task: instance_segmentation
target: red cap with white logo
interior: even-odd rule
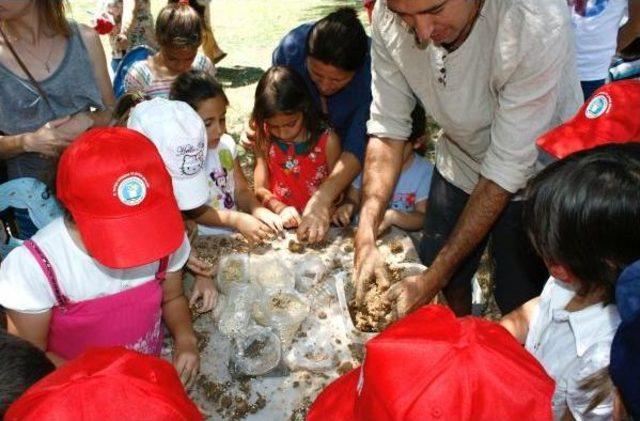
[[[57,178],[57,196],[73,217],[88,253],[100,263],[111,268],[130,268],[150,263],[170,254],[179,248],[184,238],[184,224],[173,194],[171,179],[154,144],[140,133],[124,128],[94,128],[79,136],[63,153],[59,162]]]
[[[367,342],[364,365],[337,379],[322,392],[310,408],[307,421],[331,420],[336,421],[448,420],[471,421],[520,420],[551,420],[554,383],[534,357],[530,354],[500,325],[483,319],[470,317],[457,319],[451,310],[443,306],[430,305],[421,308],[391,326],[381,334]]]
[[[624,80],[605,85],[596,91],[571,120],[546,133],[537,140],[537,145],[542,149],[556,158],[561,159],[575,152],[591,149],[598,146],[610,143],[640,142],[640,80]]]

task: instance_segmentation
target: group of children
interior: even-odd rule
[[[239,163],[236,143],[226,131],[227,98],[211,67],[193,68],[201,40],[193,38],[195,20],[188,6],[182,3],[163,8],[168,26],[159,39],[160,52],[133,69],[129,87],[137,89],[122,97],[114,115],[115,127],[86,131],[63,152],[58,168],[56,192],[63,213],[6,257],[0,267],[0,305],[7,309],[9,330],[47,352],[47,357],[57,365],[76,358],[91,347],[120,346],[159,356],[163,335],[162,320],[174,339],[173,365],[186,386],[194,383],[199,369],[199,356],[189,308],[196,298],[204,299],[198,310],[209,311],[215,304],[216,293],[211,268],[199,260],[189,241],[196,235],[241,233],[249,243],[258,243],[298,225],[307,202],[329,175],[341,152],[340,140],[314,105],[303,80],[289,67],[275,66],[266,71],[258,83],[250,124],[256,131],[254,185],[251,189]],[[546,168],[530,183],[525,220],[532,242],[546,262],[552,276],[541,295],[503,319],[502,324],[535,357],[557,384],[549,403],[556,419],[609,418],[614,411],[614,392],[597,393],[607,381],[609,360],[614,381],[620,388],[621,402],[635,417],[639,416],[636,383],[624,370],[637,349],[638,303],[618,293],[618,283],[637,293],[640,233],[635,230],[640,213],[640,151],[635,144],[577,153]],[[404,148],[402,173],[379,231],[394,225],[406,230],[419,230],[425,217],[432,165],[413,150],[423,142],[425,113],[416,108],[413,133]],[[567,147],[567,138],[580,133],[587,139],[599,136],[604,141],[612,139],[603,120],[614,121],[618,98],[634,95],[635,110],[640,104],[639,83],[606,86],[606,108],[597,95],[583,107],[576,119],[552,134],[552,148],[587,149],[582,139]],[[333,221],[338,226],[350,225],[358,211],[362,182],[359,176],[334,206]],[[185,265],[197,275],[191,302],[183,294],[183,269]],[[636,133],[625,133],[613,140],[639,140]],[[370,373],[368,356],[360,373]],[[45,374],[53,368],[42,363],[40,371]],[[340,415],[353,420],[353,412]]]

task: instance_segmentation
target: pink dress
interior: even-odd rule
[[[156,355],[160,354],[163,336],[161,326],[162,283],[165,278],[169,257],[161,258],[158,271],[153,279],[136,287],[114,294],[78,302],[71,302],[62,292],[52,266],[47,258],[35,242],[28,240],[24,244],[38,262],[48,281],[56,299],[56,304],[53,308],[48,337],[47,351],[50,351],[66,359],[72,359],[91,347],[123,346],[142,353]]]

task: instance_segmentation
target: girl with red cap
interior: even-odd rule
[[[143,353],[160,355],[164,322],[174,339],[174,365],[186,385],[194,381],[199,368],[199,357],[187,302],[182,289],[182,268],[189,257],[190,247],[173,191],[171,179],[155,145],[142,134],[123,128],[92,129],[77,138],[61,157],[57,178],[57,197],[68,211],[66,216],[54,220],[23,245],[10,253],[0,268],[0,304],[8,310],[9,330],[47,351],[49,357],[57,364],[76,357],[88,348],[120,345]]]

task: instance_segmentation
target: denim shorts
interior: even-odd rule
[[[501,312],[505,314],[515,309],[530,299],[540,294],[549,274],[543,262],[535,252],[527,237],[522,224],[523,201],[511,201],[502,213],[489,233],[460,266],[445,288],[471,287],[472,278],[478,268],[481,257],[488,243],[494,269],[493,277],[495,284],[494,295]],[[428,266],[432,263],[452,232],[469,198],[468,194],[445,180],[436,169],[433,174],[422,240],[419,247],[420,256],[424,264]]]

